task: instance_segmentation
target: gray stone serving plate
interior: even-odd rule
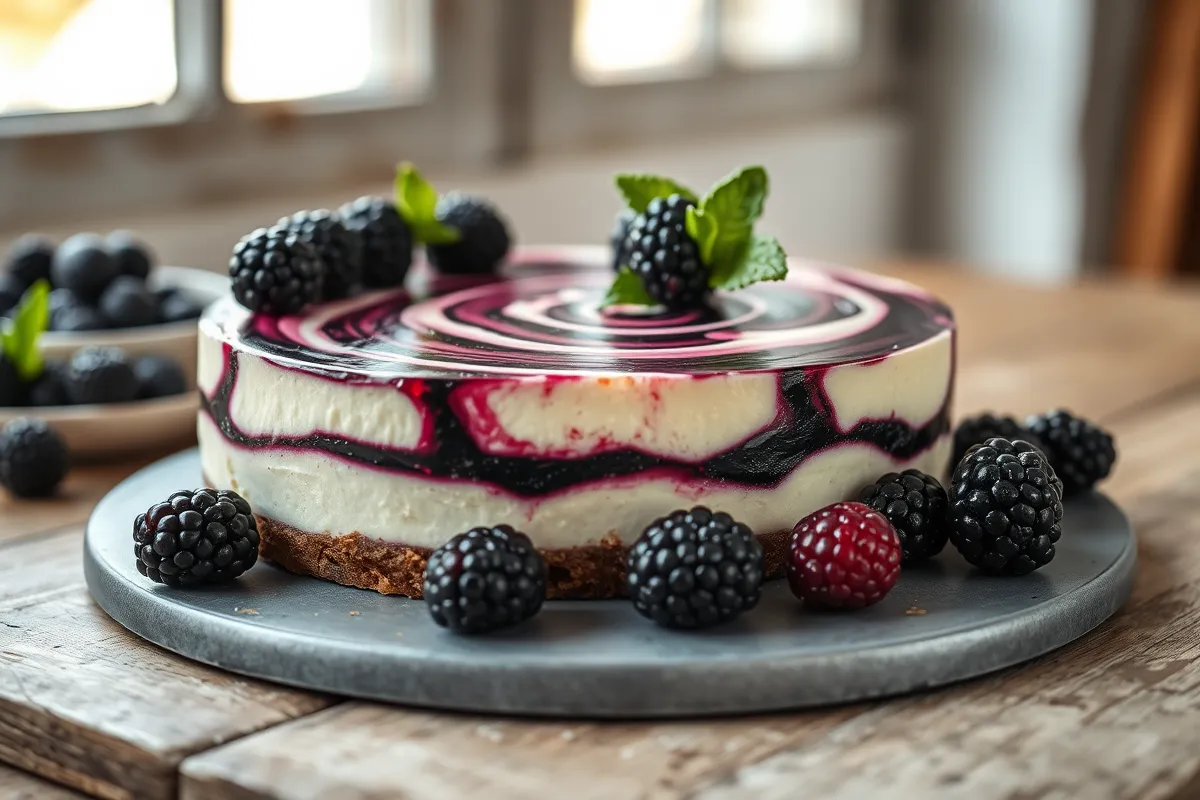
[[[970,570],[951,548],[930,565],[905,571],[893,592],[878,606],[850,614],[813,613],[796,604],[782,580],[769,584],[759,607],[733,624],[697,634],[662,630],[637,615],[626,601],[551,601],[535,620],[509,631],[474,638],[458,637],[433,625],[421,601],[379,595],[288,573],[261,562],[232,587],[176,591],[147,581],[135,570],[131,534],[132,518],[174,490],[202,484],[194,449],[166,459],[132,476],[101,501],[88,525],[85,549],[86,578],[93,597],[115,620],[143,638],[189,658],[236,672],[310,689],[404,704],[471,711],[554,716],[636,718],[756,712],[830,704],[900,694],[977,676],[1042,655],[1090,631],[1115,612],[1128,596],[1136,564],[1136,542],[1125,515],[1107,499],[1095,493],[1069,502],[1056,560],[1037,573],[1019,578],[991,578]]]

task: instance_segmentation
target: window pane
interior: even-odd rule
[[[387,96],[417,94],[425,89],[430,75],[430,30],[428,0],[226,0],[225,38],[226,44],[225,84],[228,97],[244,103],[303,99],[351,93],[375,93]]]
[[[744,68],[768,68],[809,63],[839,63],[853,60],[859,52],[862,23],[861,0],[723,0],[721,41],[723,53],[730,62]]]
[[[166,102],[177,88],[173,0],[0,0],[0,114],[37,111],[72,111],[129,107]]]
[[[709,41],[710,17],[704,0],[576,0],[573,39],[573,55],[576,71],[584,81],[591,83],[620,83],[677,78],[706,71],[711,63]]]

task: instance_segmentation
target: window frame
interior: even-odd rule
[[[534,119],[532,123],[531,148],[552,152],[583,143],[601,146],[665,138],[702,129],[716,132],[784,121],[844,109],[889,97],[898,87],[895,5],[884,0],[862,0],[863,24],[859,57],[845,64],[804,62],[750,69],[735,66],[721,55],[718,30],[710,68],[702,74],[687,74],[655,80],[633,80],[623,83],[586,83],[579,78],[573,64],[572,39],[575,3],[562,0],[529,0],[536,5],[532,66]],[[719,24],[719,2],[709,12],[710,24]]]

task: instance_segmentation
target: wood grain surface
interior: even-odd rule
[[[81,800],[87,796],[53,784],[24,772],[6,767],[0,765],[0,800]]]
[[[275,798],[556,798],[961,797],[1168,798],[1200,796],[1200,514],[1200,307],[1199,294],[1125,285],[1091,285],[1040,291],[936,267],[892,270],[928,286],[954,305],[961,328],[958,413],[994,408],[1023,413],[1061,404],[1100,419],[1117,433],[1121,464],[1105,489],[1127,509],[1139,534],[1141,562],[1132,600],[1115,618],[1068,648],[995,676],[908,698],[814,712],[673,723],[562,723],[431,713],[328,698],[238,678],[185,661],[137,639],[108,620],[87,598],[80,572],[80,526],[92,504],[137,464],[79,470],[61,502],[20,505],[0,496],[0,760],[102,797]],[[0,800],[11,782],[0,771]]]

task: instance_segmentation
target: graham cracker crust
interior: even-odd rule
[[[367,537],[358,533],[336,536],[306,532],[259,515],[260,556],[292,572],[309,575],[346,585],[387,594],[420,598],[426,562],[432,550]],[[596,599],[618,597],[624,594],[625,562],[627,548],[614,541],[580,547],[539,549],[548,566],[547,596],[552,599]],[[756,536],[764,549],[764,563],[767,579],[783,576],[790,530]]]

